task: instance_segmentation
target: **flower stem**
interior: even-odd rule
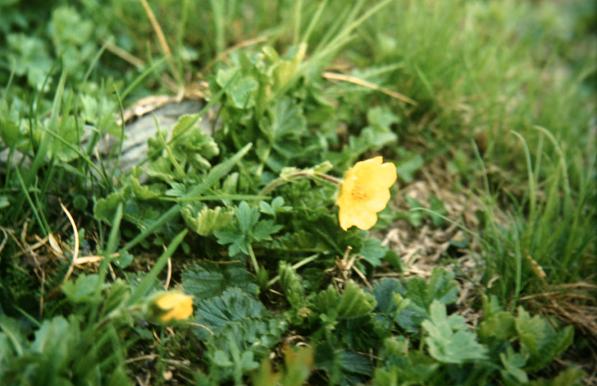
[[[319,254],[316,254],[309,256],[291,266],[295,270],[315,260],[319,257]],[[267,287],[271,287],[274,284],[279,281],[280,277],[279,275],[278,275],[273,278],[267,283]]]
[[[296,179],[303,178],[307,178],[315,180],[323,181],[335,185],[340,185],[342,182],[342,180],[338,178],[324,173],[316,172],[312,170],[301,170],[283,177],[279,177],[273,180],[260,191],[258,195],[266,195],[270,193],[274,190],[283,185]]]
[[[257,262],[256,256],[252,247],[253,246],[249,244],[248,249],[249,255],[251,262],[256,275],[257,274],[259,273],[259,266]]]

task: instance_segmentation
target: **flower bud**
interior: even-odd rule
[[[176,290],[159,293],[152,301],[152,305],[156,312],[158,320],[163,323],[174,321],[186,320],[193,314],[193,301],[192,297]]]

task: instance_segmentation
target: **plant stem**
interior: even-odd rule
[[[342,182],[342,180],[338,178],[324,173],[316,172],[312,170],[301,170],[283,177],[279,177],[272,181],[262,189],[259,193],[259,195],[266,195],[281,186],[296,179],[303,178],[308,178],[316,180],[322,180],[326,182],[330,183],[334,185],[340,185]]]
[[[256,275],[259,271],[259,266],[254,252],[252,247],[253,246],[249,244],[248,251],[249,251],[249,255],[251,262],[252,265]]]
[[[298,269],[305,265],[306,265],[315,260],[319,257],[319,254],[315,254],[310,256],[303,259],[297,263],[291,266],[294,270]],[[271,287],[274,284],[279,281],[280,277],[281,276],[277,275],[267,283],[267,287]]]

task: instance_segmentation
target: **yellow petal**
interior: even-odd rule
[[[353,226],[366,230],[374,226],[377,220],[376,213],[384,209],[390,199],[390,189],[397,179],[396,166],[391,162],[383,163],[383,158],[379,156],[370,159],[358,162],[346,172],[336,202],[339,207],[339,218],[340,226],[345,230]]]
[[[379,212],[383,210],[386,206],[391,197],[389,189],[385,188],[385,189],[376,191],[371,193],[368,198],[363,204],[363,205],[367,210],[375,212]]]
[[[184,320],[191,316],[193,312],[192,297],[181,292],[177,291],[169,291],[159,295],[154,299],[154,304],[164,312],[158,318],[163,322],[167,322],[173,320]]]
[[[391,187],[396,182],[397,176],[396,169],[393,163],[385,163],[381,164],[381,157],[375,157],[379,159],[380,163],[373,163],[364,164],[356,170],[357,176],[358,184],[363,186],[365,190],[376,189],[382,189]]]
[[[348,230],[350,227],[355,226],[360,229],[367,230],[373,227],[377,221],[377,216],[375,212],[366,210],[361,210],[358,208],[344,208],[340,207],[339,214],[340,225],[343,230]]]

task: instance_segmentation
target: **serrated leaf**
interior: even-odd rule
[[[64,162],[68,162],[78,157],[77,149],[79,148],[79,140],[82,135],[79,131],[79,128],[77,122],[73,116],[69,116],[64,119],[58,121],[59,123],[55,126],[48,127],[46,132],[43,134],[50,137],[48,151],[51,157],[54,157]]]
[[[236,211],[236,216],[239,226],[240,231],[244,234],[248,234],[249,232],[257,223],[259,219],[259,213],[256,209],[252,208],[244,201],[239,204],[239,205]]]
[[[377,303],[374,316],[374,323],[376,330],[380,336],[386,335],[392,331],[395,317],[398,310],[398,305],[395,299],[395,294],[405,293],[405,290],[400,281],[395,279],[385,278],[384,279],[376,281],[373,288],[373,294]]]
[[[68,299],[73,303],[92,302],[97,302],[102,299],[95,298],[96,289],[100,284],[100,277],[96,274],[85,275],[87,274],[82,274],[77,277],[76,281],[68,281],[63,285],[62,289]]]
[[[305,298],[305,293],[301,278],[290,264],[283,261],[281,261],[279,265],[279,270],[280,284],[288,302],[294,309],[298,309],[304,304]]]
[[[259,288],[254,282],[252,275],[242,266],[238,264],[227,264],[203,263],[195,264],[182,272],[182,285],[186,293],[193,295],[198,302],[215,296],[219,296],[227,289],[231,287],[236,287],[245,292],[254,295],[258,294]]]
[[[361,317],[366,315],[374,309],[376,304],[375,298],[371,294],[367,293],[355,283],[349,280],[346,285],[344,290],[340,298],[340,301],[338,305],[338,317],[341,319],[349,319]]]
[[[234,368],[243,368],[249,370],[257,367],[257,360],[267,354],[272,347],[279,343],[280,338],[287,326],[285,322],[270,314],[259,300],[238,288],[229,288],[220,295],[199,302],[197,306],[196,319],[199,327],[194,331],[198,337],[205,342],[211,357],[218,351],[222,351],[221,357],[225,356],[232,363]],[[235,374],[235,378],[241,375],[231,370],[223,373],[222,380],[228,379]],[[227,361],[222,361],[223,366]]]
[[[426,282],[423,278],[416,277],[409,279],[406,283],[406,292],[403,298],[408,300],[410,304],[403,304],[396,316],[396,322],[404,329],[409,332],[416,333],[423,320],[429,317],[428,310],[433,301],[438,301],[444,304],[450,304],[455,302],[457,298],[459,289],[453,273],[443,269],[438,268],[434,268],[431,276]]]
[[[554,378],[549,380],[547,379],[540,379],[529,383],[530,386],[579,386],[583,385],[583,378],[585,378],[585,373],[579,368],[574,367],[570,367],[562,371]]]
[[[198,213],[196,213],[191,205],[187,205],[181,209],[181,214],[187,225],[197,233],[202,236],[208,236],[212,235],[217,231],[230,225],[233,219],[233,213],[225,208],[221,207],[210,208],[204,205]]]
[[[457,315],[452,315],[448,317],[446,311],[446,306],[435,299],[430,307],[430,319],[423,321],[422,326],[428,335],[425,342],[429,350],[430,355],[437,360],[443,363],[461,364],[469,361],[484,360],[487,358],[487,349],[482,345],[477,342],[475,334],[469,331],[467,326],[463,318]]]
[[[225,327],[236,322],[251,319],[259,319],[266,314],[266,310],[262,303],[258,301],[241,289],[232,287],[226,290],[219,296],[210,298],[199,303],[197,307],[197,321],[202,324],[207,325],[213,334],[217,334],[222,331]],[[198,330],[203,331],[199,336],[210,336],[204,330]]]
[[[507,353],[500,353],[500,359],[504,368],[501,372],[504,379],[509,381],[512,380],[519,383],[528,383],[528,377],[526,373],[523,369],[526,363],[527,359],[524,355],[514,352],[511,346],[508,346],[506,352]]]
[[[381,386],[384,383],[378,383],[383,379],[395,379],[401,381],[396,385],[426,385],[431,383],[429,381],[440,365],[432,358],[419,351],[410,349],[408,340],[401,336],[397,337],[393,337],[385,338],[380,354],[381,362],[384,364],[387,371],[379,375],[376,372],[373,384]]]
[[[430,304],[434,299],[444,304],[450,304],[455,303],[458,298],[459,289],[458,284],[454,279],[454,273],[450,271],[438,268],[434,268],[431,276],[428,282],[426,293],[426,303]]]
[[[339,354],[339,358],[340,368],[346,373],[348,373],[366,377],[370,377],[373,372],[373,367],[370,359],[363,355],[354,352],[346,351],[341,351]]]
[[[266,126],[264,130],[270,141],[274,143],[282,140],[283,139],[291,139],[296,140],[306,128],[306,120],[302,111],[301,105],[296,103],[291,98],[282,98],[276,102],[274,108],[270,110],[271,118],[271,124]]]
[[[253,77],[249,75],[241,76],[237,76],[238,69],[234,68],[222,69],[217,72],[216,81],[221,87],[226,87],[226,93],[235,108],[240,109],[245,109],[254,106],[256,93],[259,87],[258,81]]]
[[[526,369],[529,371],[533,371],[541,369],[547,365],[568,348],[572,343],[574,335],[574,330],[570,325],[560,331],[556,331],[545,319],[537,315],[532,317],[520,306],[518,310],[518,315],[515,321],[515,325],[522,347],[523,352],[528,353],[529,359]]]
[[[374,267],[378,267],[381,263],[381,259],[387,254],[388,248],[382,245],[378,239],[370,238],[364,240],[359,252],[364,258],[368,262]]]
[[[373,289],[373,293],[377,303],[376,310],[377,312],[390,313],[397,309],[397,306],[394,300],[394,294],[398,293],[403,294],[407,291],[399,280],[389,278],[385,278],[375,282]]]
[[[278,232],[282,229],[282,226],[276,224],[270,220],[264,220],[258,222],[253,229],[252,236],[253,240],[258,241],[270,240],[272,235]]]
[[[515,318],[510,312],[502,311],[498,311],[482,321],[479,326],[479,336],[483,338],[493,338],[504,341],[508,340],[516,334],[515,325]]]
[[[103,198],[97,200],[94,206],[94,216],[97,220],[104,221],[109,224],[110,224],[113,219],[117,209],[118,205],[124,202],[126,197],[124,191],[116,191]]]
[[[336,317],[338,320],[358,318],[366,315],[374,309],[376,304],[375,298],[371,294],[364,292],[355,282],[348,281],[341,295],[331,286],[326,290],[317,295],[314,302],[317,310],[321,313]]]

